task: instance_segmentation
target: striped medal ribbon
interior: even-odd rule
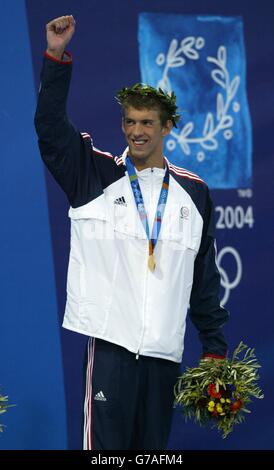
[[[159,235],[163,217],[168,195],[169,183],[169,171],[167,163],[166,165],[166,169],[158,202],[153,225],[151,236],[150,237],[148,219],[141,190],[136,172],[130,156],[127,156],[125,161],[128,174],[137,209],[142,223],[148,239],[149,245],[149,252],[148,265],[149,269],[153,272],[155,268],[154,248],[155,248]]]

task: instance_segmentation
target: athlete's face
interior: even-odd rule
[[[155,164],[158,160],[162,162],[163,156],[163,138],[169,133],[172,128],[172,122],[168,121],[163,127],[160,120],[159,111],[155,109],[136,109],[132,107],[128,107],[125,111],[122,123],[122,128],[126,138],[129,148],[129,153],[136,163],[140,163],[142,165],[150,166],[150,163]]]

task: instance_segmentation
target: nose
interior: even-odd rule
[[[135,138],[141,136],[143,133],[143,127],[142,123],[136,122],[134,125],[133,131],[133,135]]]

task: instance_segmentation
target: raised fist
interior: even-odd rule
[[[61,59],[66,46],[70,41],[74,33],[75,29],[75,21],[72,15],[68,15],[57,18],[51,21],[46,25],[47,37],[47,52],[57,58]]]

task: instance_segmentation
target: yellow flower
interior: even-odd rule
[[[219,404],[217,404],[216,408],[219,413],[223,412],[223,409],[221,405]]]
[[[215,405],[214,401],[210,401],[208,405],[208,409],[211,413],[214,409]]]
[[[221,403],[225,403],[226,400],[223,398],[221,398],[220,401]]]
[[[230,399],[226,399],[227,404],[228,403],[231,403],[231,400]]]

